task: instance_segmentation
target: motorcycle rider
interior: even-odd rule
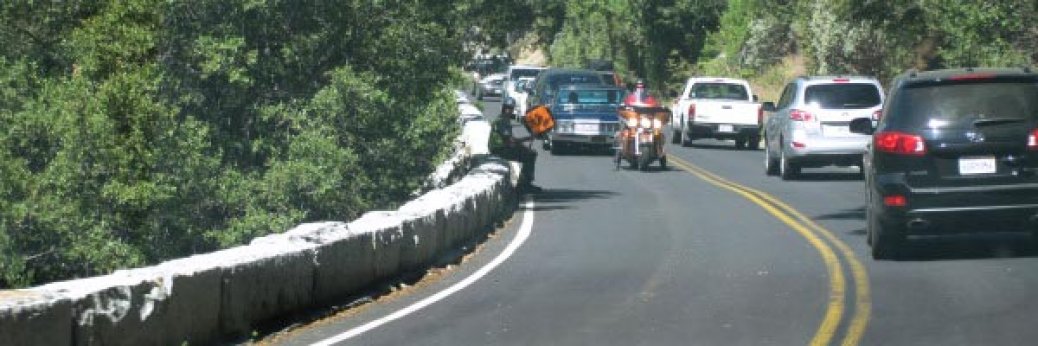
[[[531,147],[534,136],[516,137],[513,135],[511,119],[513,117],[502,114],[493,123],[490,139],[490,152],[495,155],[504,159],[512,161],[518,161],[522,164],[517,189],[520,194],[542,192],[541,188],[533,184],[535,166],[537,154]],[[529,141],[531,144],[524,144]]]
[[[624,106],[630,106],[651,107],[658,106],[657,100],[645,90],[645,88],[643,80],[639,79],[636,84],[635,89],[632,93],[628,94],[624,101]]]

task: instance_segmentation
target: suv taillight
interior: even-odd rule
[[[1038,151],[1038,129],[1034,129],[1029,133],[1028,138],[1027,145],[1027,149],[1033,151]]]
[[[926,154],[926,150],[924,141],[922,137],[917,135],[899,132],[881,132],[874,135],[873,144],[878,151],[896,154],[920,156]]]
[[[690,104],[687,111],[687,116],[689,120],[691,120],[695,118],[695,104]]]
[[[879,121],[882,117],[882,110],[876,110],[872,115],[871,121]]]
[[[759,126],[763,125],[764,111],[762,106],[758,106],[757,118],[757,122],[758,126]]]
[[[812,121],[816,118],[810,113],[802,110],[794,109],[790,113],[790,119],[794,121]]]

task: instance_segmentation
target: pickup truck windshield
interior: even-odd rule
[[[744,100],[749,100],[749,93],[743,85],[730,83],[695,83],[692,87],[689,98],[706,99]]]

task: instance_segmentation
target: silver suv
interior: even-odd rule
[[[783,180],[796,179],[802,167],[822,167],[830,165],[862,167],[862,157],[871,138],[866,135],[850,133],[848,123],[857,118],[867,118],[878,119],[883,103],[882,87],[876,79],[868,77],[815,76],[797,78],[786,86],[777,105],[767,101],[762,108],[771,113],[764,125],[765,153],[765,169],[768,175],[780,175]]]

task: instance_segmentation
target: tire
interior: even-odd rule
[[[667,158],[666,156],[662,156],[659,160],[659,162],[661,170],[666,170],[667,168]]]
[[[650,167],[651,161],[650,156],[646,155],[642,155],[639,159],[639,167],[641,171],[648,171]]]
[[[681,142],[681,133],[682,131],[678,128],[674,127],[673,129],[672,127],[672,134],[671,143],[674,144],[680,144]]]
[[[549,146],[550,150],[549,148],[550,153],[554,156],[558,156],[563,154],[562,145],[558,144],[559,143],[550,142]]]
[[[873,210],[871,200],[869,205],[866,210],[867,226],[867,234],[871,248],[870,253],[873,259],[878,260],[894,260],[898,258],[905,239],[904,234],[897,232],[897,230],[884,226]]]
[[[748,148],[751,150],[758,150],[760,149],[760,145],[761,137],[758,135],[752,135],[754,136],[749,136],[748,143]]]
[[[858,175],[857,173],[858,178],[864,180],[866,172],[865,167],[865,156],[863,155],[858,167]]]
[[[688,135],[686,130],[682,129],[681,132],[680,138],[680,142],[681,146],[686,147],[691,146],[691,141],[692,139]]]
[[[747,143],[745,138],[741,137],[736,139],[735,140],[735,148],[739,150],[745,149]]]
[[[789,159],[786,154],[785,151],[780,149],[779,170],[779,174],[782,180],[794,180],[799,176],[800,172],[800,167]]]
[[[779,174],[779,163],[777,159],[772,158],[771,152],[768,145],[765,142],[764,149],[764,163],[765,171],[766,175],[773,176]]]

